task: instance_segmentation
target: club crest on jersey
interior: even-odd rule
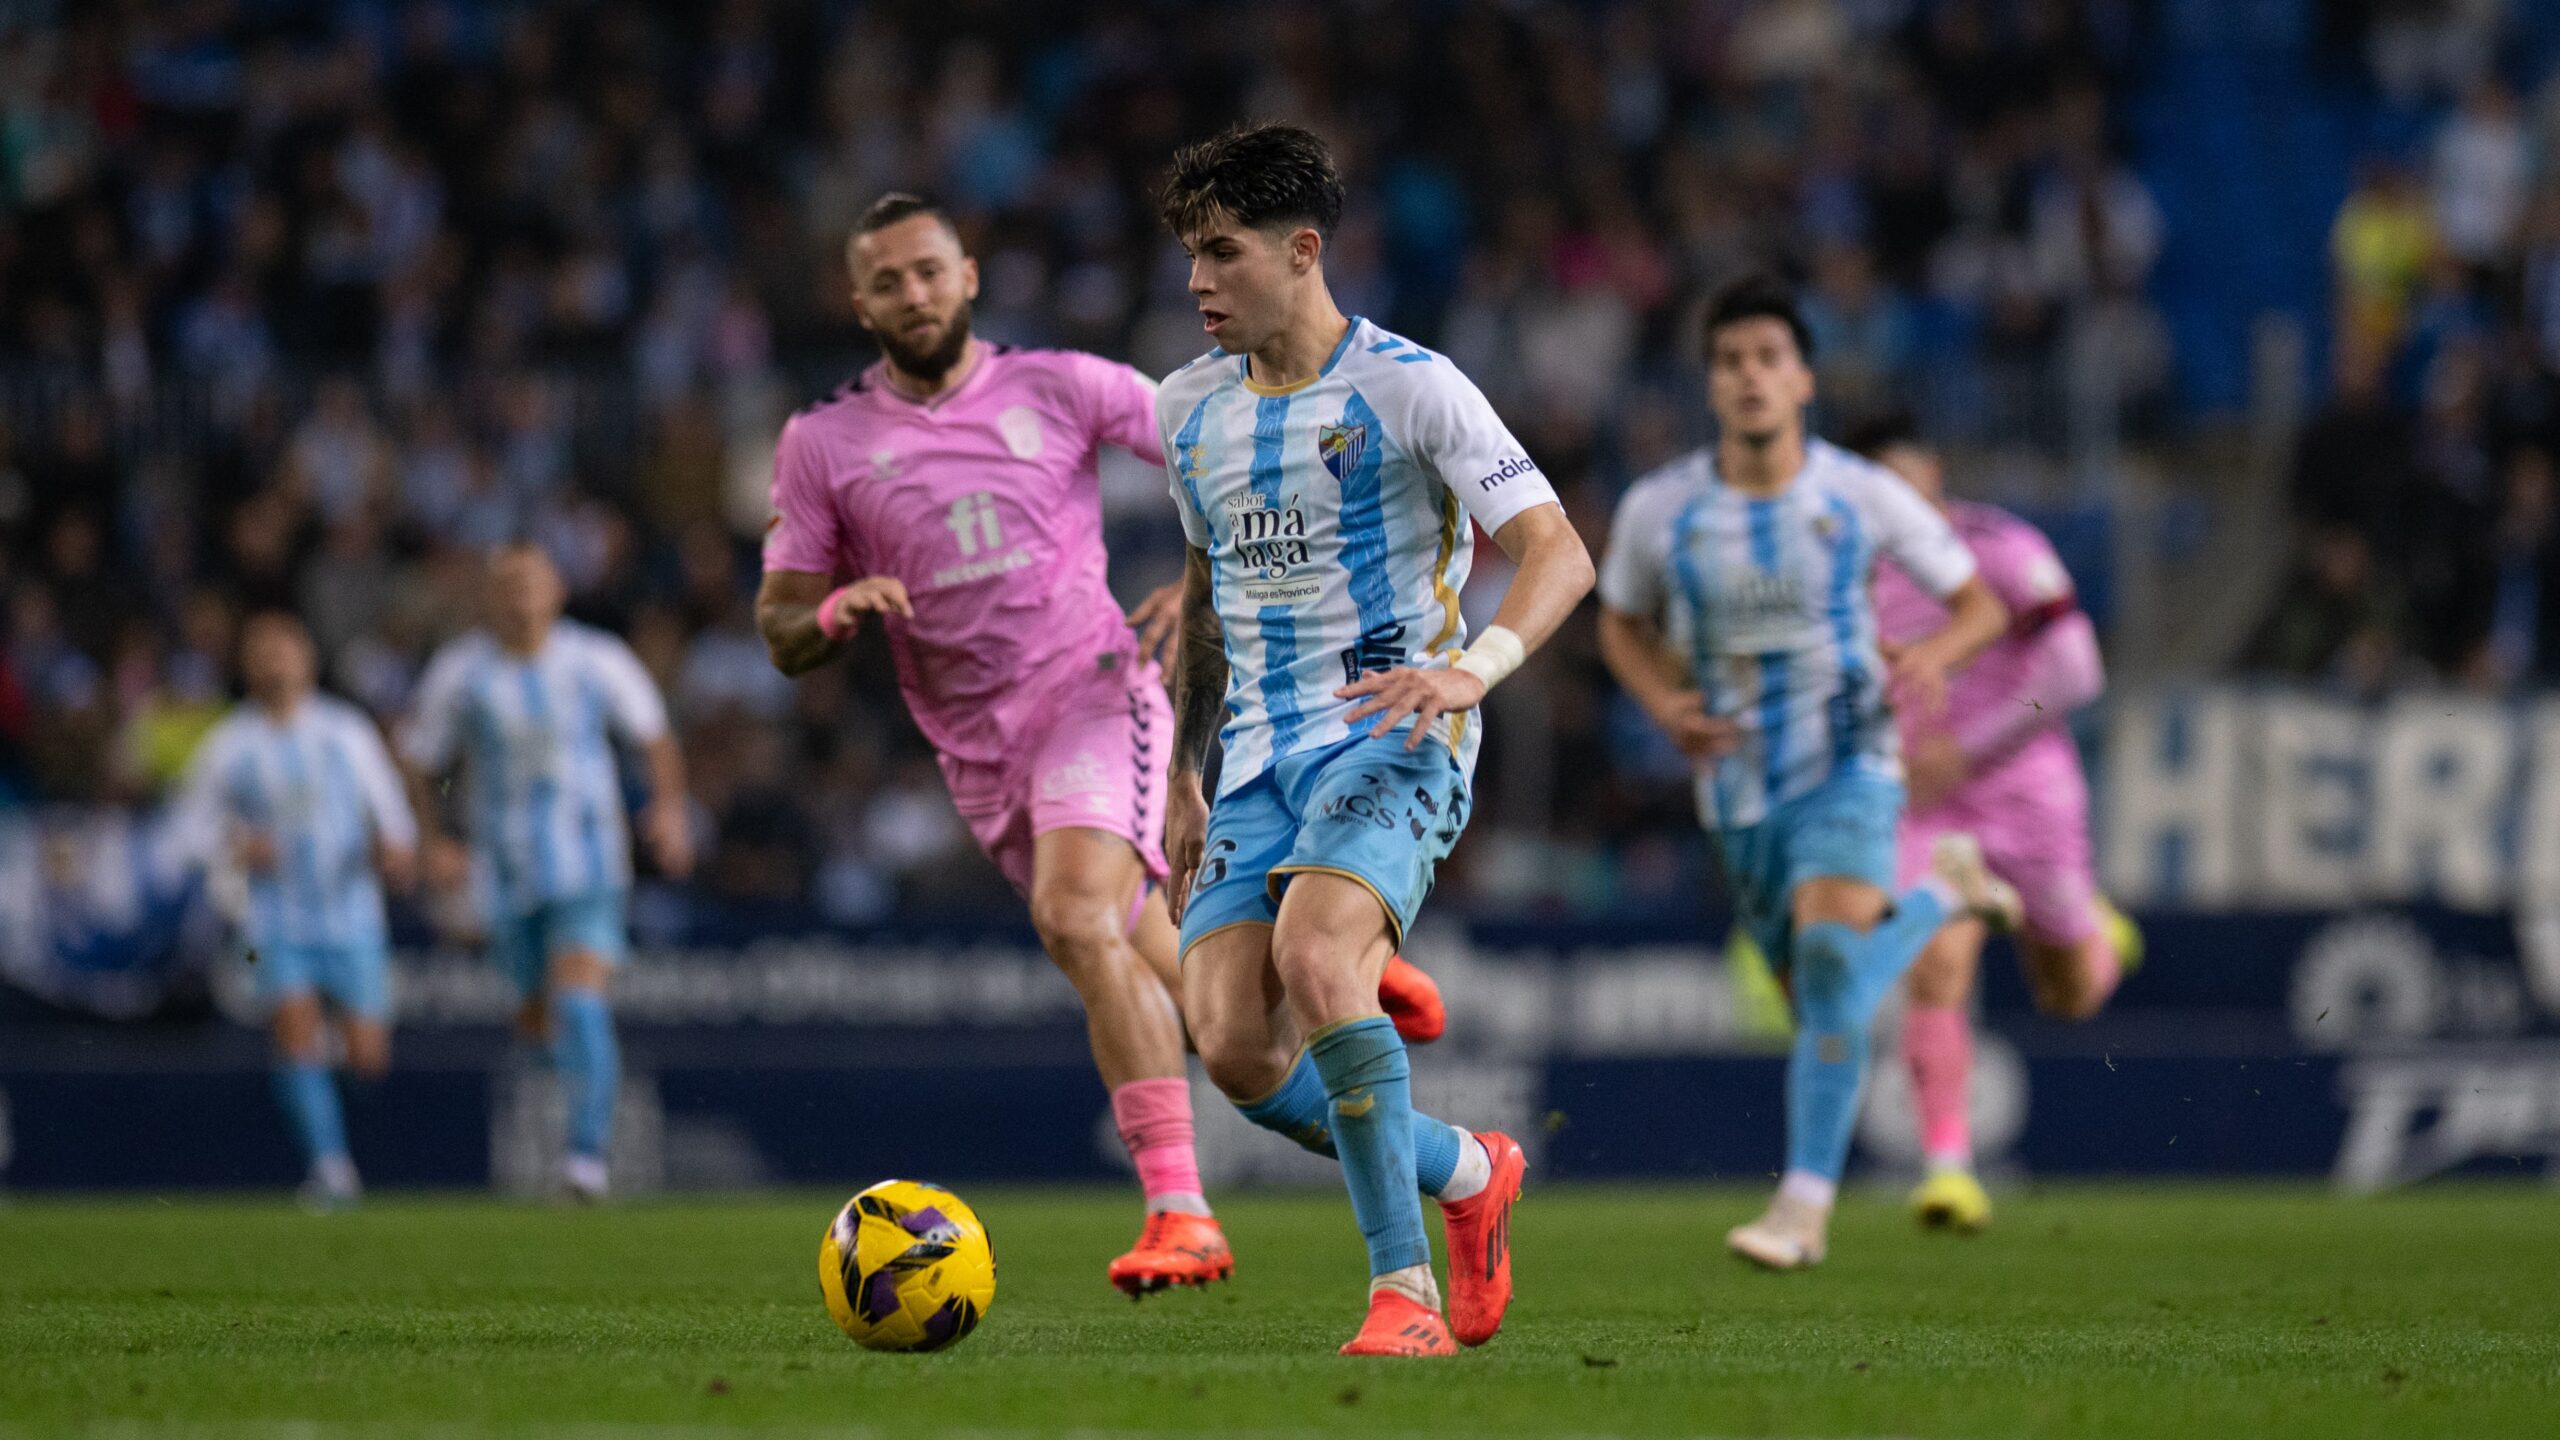
[[[1810,528],[1817,539],[1827,543],[1836,537],[1840,529],[1840,522],[1837,516],[1828,510],[1813,517]]]
[[[1356,468],[1368,444],[1368,427],[1365,421],[1320,427],[1317,436],[1319,455],[1326,469],[1340,482]]]

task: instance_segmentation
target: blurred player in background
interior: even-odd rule
[[[1028,902],[1043,946],[1083,999],[1094,1057],[1145,1193],[1146,1218],[1138,1244],[1107,1267],[1110,1282],[1133,1295],[1228,1277],[1233,1257],[1201,1191],[1184,1057],[1173,929],[1162,894],[1165,747],[1171,722],[1156,656],[1173,633],[1182,592],[1167,585],[1125,618],[1108,592],[1096,455],[1108,443],[1160,464],[1152,382],[1126,366],[1079,352],[1014,350],[971,334],[978,271],[946,213],[914,196],[890,194],[869,208],[847,245],[855,308],[884,358],[831,399],[792,418],[779,442],[758,620],[776,666],[796,677],[837,656],[869,616],[888,632],[903,694],[979,844]],[[1402,994],[1436,1032],[1440,1002],[1428,979],[1406,965]]]
[[[1954,833],[1976,837],[1990,870],[2015,886],[2023,904],[2018,949],[2038,1008],[2062,1018],[2083,1019],[2096,1012],[2119,983],[2119,931],[2131,931],[2098,895],[2092,869],[2086,777],[2068,727],[2070,713],[2101,695],[2105,677],[2094,627],[2079,607],[2071,578],[2047,538],[2028,522],[1991,506],[1947,500],[1939,455],[1921,441],[1907,414],[1881,416],[1858,430],[1852,448],[1895,472],[1947,519],[2010,614],[2007,631],[1950,680],[1943,709],[1898,708],[1909,802],[1900,831],[1898,873],[1905,885],[1928,873],[1937,838]],[[1902,1041],[1929,1173],[1911,1200],[1922,1224],[1971,1232],[1989,1224],[1990,1202],[1973,1172],[1969,1112],[1973,1046],[1968,1006],[1987,929],[1977,918],[1951,919],[1926,946],[1907,979]],[[1875,590],[1878,629],[1887,650],[1920,642],[1947,623],[1947,609],[1895,565],[1880,569]]]
[[[290,615],[266,611],[244,624],[240,659],[249,697],[212,730],[190,763],[178,805],[185,830],[246,876],[247,905],[242,929],[262,997],[272,1005],[278,1097],[304,1151],[309,1173],[302,1196],[316,1210],[356,1204],[361,1191],[329,1065],[328,1022],[334,1014],[346,1068],[370,1080],[387,1071],[391,1005],[382,883],[404,890],[414,878],[418,829],[375,723],[358,708],[315,690],[315,652],[308,631]]]
[[[1943,706],[1948,674],[2004,632],[2006,611],[1947,522],[1891,473],[1806,435],[1814,384],[1807,329],[1790,290],[1768,277],[1745,277],[1715,296],[1707,316],[1708,399],[1720,425],[1718,442],[1639,481],[1620,504],[1601,577],[1603,657],[1621,684],[1698,764],[1701,818],[1716,834],[1730,893],[1764,953],[1786,976],[1798,1022],[1787,1074],[1788,1162],[1766,1214],[1727,1235],[1732,1250],[1771,1269],[1818,1264],[1853,1129],[1874,1014],[1943,920],[1971,912],[2005,913],[2015,903],[1964,836],[1946,836],[1920,882],[1895,894],[1895,837],[1904,795],[1887,689],[1928,713]],[[1945,624],[1893,651],[1889,669],[1879,651],[1870,587],[1877,557],[1890,557],[1946,606]]]
[[[1474,1136],[1413,1110],[1406,1045],[1376,1003],[1378,981],[1468,816],[1479,703],[1589,590],[1591,562],[1549,486],[1475,387],[1444,358],[1337,309],[1322,264],[1342,207],[1342,184],[1323,142],[1294,126],[1240,128],[1179,153],[1161,199],[1165,221],[1192,257],[1190,287],[1216,349],[1166,380],[1156,410],[1188,544],[1167,834],[1182,941],[1185,1008],[1211,1079],[1256,1123],[1340,1159],[1371,1265],[1370,1313],[1344,1354],[1445,1355],[1492,1337],[1510,1300],[1509,1215],[1525,1164],[1518,1144],[1495,1131]],[[1457,600],[1468,572],[1470,515],[1520,566],[1487,632],[1469,647]],[[1450,1248],[1451,1322],[1443,1322],[1419,1194],[1441,1199]],[[1200,793],[1212,742],[1225,747],[1215,810]]]
[[[483,899],[490,956],[520,992],[519,1034],[545,1044],[564,1085],[568,1115],[561,1184],[573,1199],[600,1200],[608,1190],[607,1157],[622,1068],[606,992],[612,971],[626,957],[632,864],[616,740],[645,757],[649,796],[641,827],[660,871],[680,879],[692,864],[683,762],[660,695],[635,655],[615,636],[562,618],[565,585],[549,557],[537,545],[516,542],[497,549],[488,560],[486,627],[446,644],[425,671],[401,749],[420,785],[430,880],[448,890],[469,883]],[[437,832],[437,809],[424,783],[459,766],[466,796],[471,852]]]

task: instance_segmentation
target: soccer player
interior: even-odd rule
[[[1807,436],[1805,412],[1814,395],[1809,336],[1791,291],[1769,277],[1744,277],[1713,298],[1705,322],[1709,402],[1721,428],[1718,442],[1637,482],[1619,508],[1600,580],[1602,656],[1624,687],[1698,764],[1697,797],[1743,923],[1788,982],[1798,1026],[1787,1071],[1787,1168],[1766,1213],[1728,1233],[1732,1250],[1771,1269],[1817,1264],[1848,1151],[1875,1012],[1944,919],[1968,913],[2004,914],[2016,898],[1987,873],[1969,837],[1945,836],[1920,883],[1895,894],[1895,829],[1904,798],[1887,690],[1927,713],[1942,707],[1948,674],[2004,632],[2005,610],[1946,521],[1891,473]],[[1946,607],[1946,624],[1884,656],[1878,649],[1870,585],[1876,557],[1888,556]]]
[[[888,194],[861,217],[847,246],[855,309],[884,358],[832,398],[792,418],[779,441],[758,619],[775,665],[795,677],[837,656],[869,617],[887,631],[903,694],[979,844],[1027,901],[1046,950],[1083,999],[1095,1061],[1145,1194],[1146,1218],[1137,1244],[1107,1267],[1109,1281],[1133,1296],[1230,1276],[1232,1252],[1200,1192],[1171,927],[1162,895],[1163,758],[1170,717],[1155,656],[1172,632],[1180,587],[1167,586],[1125,618],[1107,591],[1096,456],[1106,443],[1160,463],[1152,383],[1130,368],[1085,353],[1018,350],[976,339],[970,325],[978,273],[947,214],[916,196]],[[1390,985],[1414,1022],[1436,1033],[1442,1012],[1435,986],[1408,964]]]
[[[1896,473],[1948,519],[2011,616],[2007,632],[1950,681],[1944,712],[1899,714],[1910,804],[1900,829],[1898,874],[1905,885],[1926,875],[1937,837],[1964,832],[1977,837],[1990,869],[2021,893],[2020,957],[2039,1009],[2064,1018],[2086,1019],[2113,993],[2121,973],[2114,919],[2099,896],[2092,873],[2087,784],[2067,724],[2070,713],[2101,695],[2105,677],[2094,628],[2077,604],[2072,580],[2046,537],[2026,521],[1992,506],[1948,501],[1939,455],[1919,438],[1907,414],[1873,419],[1853,437],[1853,449]],[[1989,1199],[1973,1174],[1968,1100],[1974,1048],[1967,1008],[1987,930],[1979,920],[1958,917],[1927,944],[1907,978],[1901,1042],[1921,1127],[1928,1174],[1911,1199],[1922,1225],[1971,1233],[1990,1223]],[[1875,594],[1879,632],[1887,645],[1913,643],[1945,623],[1946,610],[1894,566],[1878,573]]]
[[[261,994],[272,1007],[277,1095],[308,1162],[303,1201],[318,1211],[353,1206],[361,1194],[329,1065],[327,1028],[334,1017],[348,1070],[371,1080],[388,1070],[390,999],[382,883],[404,890],[414,877],[418,829],[375,722],[354,706],[316,691],[314,645],[300,621],[278,611],[252,616],[242,628],[241,662],[249,698],[213,728],[193,758],[180,794],[178,817],[186,832],[246,873],[244,936]]]
[[[1496,1131],[1472,1135],[1413,1110],[1406,1047],[1375,1001],[1377,981],[1469,815],[1480,701],[1559,625],[1591,584],[1591,561],[1547,483],[1478,391],[1446,358],[1337,309],[1323,265],[1344,197],[1327,147],[1302,128],[1244,126],[1179,152],[1160,198],[1163,217],[1192,259],[1190,287],[1216,348],[1166,380],[1156,402],[1159,427],[1188,544],[1167,830],[1182,948],[1184,1008],[1210,1077],[1250,1120],[1340,1160],[1371,1267],[1369,1314],[1343,1354],[1417,1356],[1451,1354],[1418,1196],[1436,1195],[1446,1218],[1455,1341],[1481,1345],[1497,1331],[1511,1295],[1509,1218],[1525,1165],[1519,1145]],[[1471,564],[1470,517],[1519,565],[1487,632],[1469,645],[1457,598]],[[1225,747],[1215,810],[1203,801],[1200,779],[1214,739]]]
[[[430,661],[401,748],[419,781],[463,769],[472,850],[439,833],[432,797],[419,785],[430,878],[449,889],[469,880],[485,901],[490,957],[519,990],[518,1034],[548,1047],[567,1096],[567,1136],[560,1183],[571,1198],[593,1202],[608,1192],[607,1155],[622,1069],[607,994],[611,972],[627,956],[631,845],[615,742],[644,756],[650,792],[641,827],[660,871],[680,879],[692,865],[683,761],[656,687],[627,645],[608,633],[562,618],[566,586],[541,548],[519,541],[494,550],[488,564],[485,627],[450,642]]]

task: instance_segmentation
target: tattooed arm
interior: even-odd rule
[[[1194,546],[1187,554],[1173,701],[1176,714],[1165,841],[1171,872],[1166,893],[1172,917],[1178,924],[1203,852],[1208,813],[1200,778],[1224,717],[1229,668],[1213,593],[1211,563],[1206,552]]]

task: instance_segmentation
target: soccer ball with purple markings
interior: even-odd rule
[[[818,1273],[825,1305],[838,1326],[854,1341],[872,1350],[919,1352],[943,1348],[966,1336],[983,1319],[995,1296],[995,1264],[986,1230],[973,1211],[951,1191],[928,1183],[890,1179],[863,1190],[845,1205],[822,1236]]]

